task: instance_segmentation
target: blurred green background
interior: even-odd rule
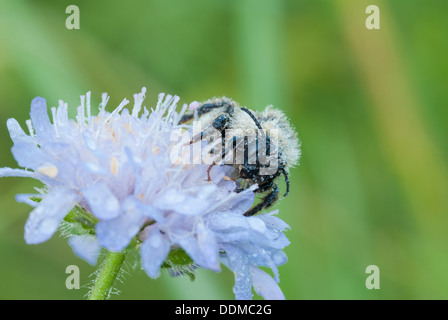
[[[179,95],[183,103],[225,95],[257,110],[271,103],[284,110],[299,131],[303,152],[300,166],[291,170],[292,193],[279,203],[280,215],[292,228],[287,234],[292,243],[286,250],[290,262],[280,267],[281,287],[288,299],[448,299],[448,215],[447,160],[448,110],[447,105],[448,57],[448,1],[310,0],[237,0],[70,1],[46,1],[0,0],[0,166],[18,167],[10,152],[11,143],[5,121],[13,116],[25,127],[32,98],[43,95],[51,107],[60,99],[67,101],[73,112],[79,104],[79,96],[90,90],[95,103],[99,104],[102,91],[111,94],[109,107],[117,105],[125,97],[130,98],[144,86],[148,88],[148,106],[160,91]],[[67,290],[65,268],[72,264],[80,266],[82,285],[86,286],[94,269],[74,255],[65,240],[56,235],[48,242],[35,246],[25,245],[22,231],[31,207],[14,202],[14,194],[32,192],[36,182],[17,178],[2,178],[0,182],[0,299],[83,299],[88,289]],[[149,279],[142,270],[134,270],[117,286],[122,294],[112,299],[233,299],[233,275],[225,269],[221,274],[200,270],[195,281],[169,277],[166,273],[156,280]],[[365,8],[373,3],[381,9],[381,30],[367,30]],[[381,271],[380,290],[367,290],[365,284],[367,265],[377,265]],[[80,30],[67,30],[65,8],[71,4],[79,5]]]

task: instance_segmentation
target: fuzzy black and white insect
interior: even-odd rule
[[[284,196],[288,195],[290,190],[289,175],[289,169],[298,163],[300,155],[299,142],[296,131],[292,127],[283,112],[270,106],[266,107],[264,111],[260,112],[254,111],[240,105],[230,99],[224,97],[211,99],[199,104],[194,110],[186,114],[181,118],[180,123],[185,123],[194,119],[200,122],[203,131],[192,139],[191,143],[207,138],[215,132],[220,134],[222,144],[221,149],[220,159],[231,159],[231,162],[213,162],[208,169],[209,174],[212,167],[217,164],[232,165],[235,169],[235,174],[233,178],[237,183],[237,193],[255,184],[259,185],[253,192],[265,194],[260,202],[243,215],[251,216],[275,204],[279,198],[279,188],[277,184],[278,177],[283,175],[286,185]],[[266,162],[267,158],[275,161]],[[241,155],[238,162],[238,154]]]

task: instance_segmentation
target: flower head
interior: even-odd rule
[[[252,298],[251,288],[268,299],[280,299],[284,297],[277,284],[279,280],[277,267],[288,260],[282,250],[289,242],[283,232],[289,227],[273,212],[248,218],[243,215],[254,203],[254,186],[242,192],[235,192],[236,182],[226,178],[234,168],[230,166],[215,166],[209,171],[209,166],[204,164],[189,164],[180,159],[174,162],[169,159],[174,144],[170,138],[173,130],[192,130],[188,125],[179,126],[178,121],[188,106],[184,105],[179,114],[175,110],[179,97],[160,94],[156,107],[150,112],[142,106],[146,91],[144,87],[139,94],[135,94],[132,111],[124,107],[130,102],[125,99],[112,113],[105,110],[108,94],[103,94],[98,114],[91,115],[90,92],[82,97],[75,121],[68,118],[68,105],[61,101],[58,107],[51,108],[52,122],[48,116],[45,98],[35,98],[31,104],[31,120],[27,121],[28,135],[15,119],[8,119],[7,124],[13,143],[12,152],[19,165],[25,169],[0,168],[0,177],[9,176],[30,177],[41,181],[45,188],[36,194],[17,195],[16,199],[34,207],[25,225],[25,241],[31,245],[47,241],[61,226],[70,237],[69,243],[77,255],[92,264],[96,263],[101,247],[116,253],[132,246],[139,249],[143,267],[150,277],[157,278],[160,268],[167,266],[176,271],[176,263],[169,257],[175,250],[183,250],[191,260],[190,270],[198,266],[220,272],[221,262],[235,273],[234,292],[238,300]],[[274,278],[257,267],[271,267]]]

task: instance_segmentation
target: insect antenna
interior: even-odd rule
[[[252,119],[258,128],[258,129],[263,130],[263,129],[259,122],[250,110],[244,107],[241,107],[241,111],[242,110],[248,114]]]

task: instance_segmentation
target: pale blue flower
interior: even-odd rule
[[[58,107],[51,108],[52,122],[48,116],[45,98],[35,98],[31,105],[31,120],[26,122],[30,134],[26,134],[15,119],[8,119],[7,124],[13,143],[12,152],[19,165],[25,169],[0,168],[0,177],[11,176],[30,177],[41,181],[46,186],[41,193],[19,195],[15,198],[34,207],[25,225],[25,241],[31,245],[47,241],[56,231],[71,210],[76,206],[92,214],[96,222],[94,231],[70,235],[69,242],[76,255],[95,265],[101,248],[116,252],[124,250],[132,243],[139,247],[143,268],[151,278],[156,278],[171,249],[182,248],[193,261],[192,270],[198,266],[219,272],[221,262],[235,273],[234,293],[237,299],[252,299],[251,288],[267,299],[285,299],[277,284],[279,280],[277,267],[288,260],[282,250],[290,243],[283,233],[289,226],[275,216],[278,211],[250,217],[242,215],[254,204],[254,186],[240,193],[235,192],[236,184],[230,178],[233,168],[229,166],[214,166],[210,172],[211,182],[207,178],[208,165],[171,162],[170,155],[174,143],[169,138],[175,129],[191,130],[190,126],[179,126],[178,121],[188,106],[184,105],[179,114],[175,110],[179,97],[160,94],[156,107],[150,112],[142,105],[146,91],[144,87],[141,93],[134,95],[134,105],[131,112],[125,107],[129,102],[125,99],[112,113],[105,110],[109,97],[103,93],[98,115],[91,114],[90,93],[82,97],[75,121],[67,117],[68,105],[61,101]],[[259,269],[260,265],[272,269],[273,277]]]

